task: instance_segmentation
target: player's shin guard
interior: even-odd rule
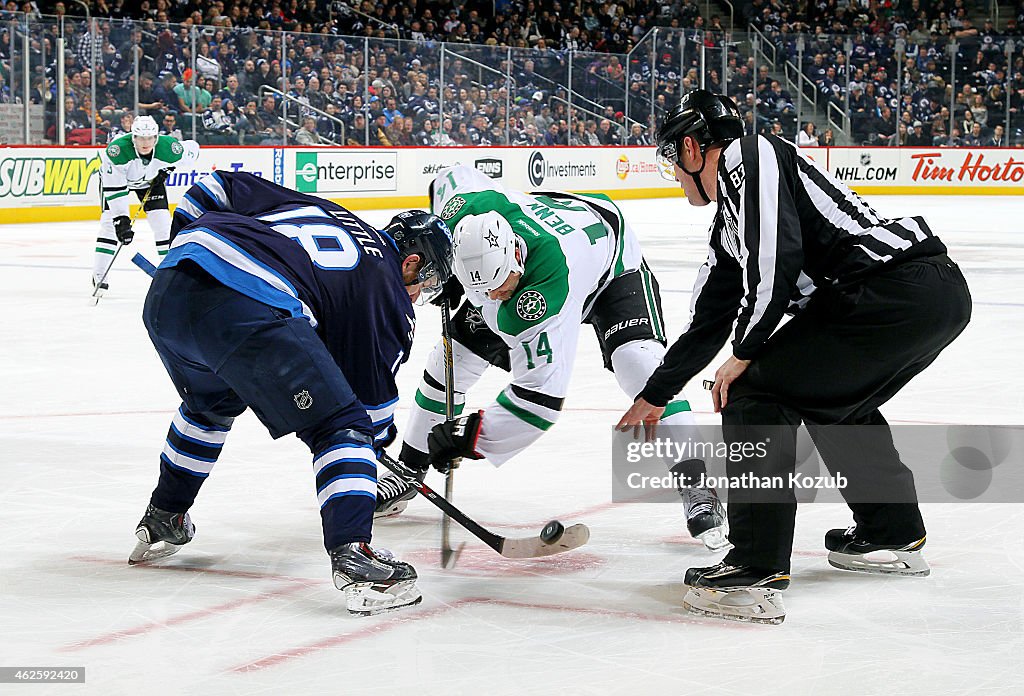
[[[174,512],[185,512],[191,507],[202,485],[209,475],[221,452],[234,418],[216,418],[189,411],[183,403],[172,420],[161,456],[160,479],[151,497],[151,504],[159,509]]]
[[[427,437],[433,427],[445,420],[444,350],[440,341],[434,348],[428,360],[418,389],[415,395],[415,404],[408,424],[405,429],[404,442],[411,447],[422,452],[428,451]],[[453,341],[454,408],[454,415],[459,416],[463,412],[465,400],[465,392],[477,382],[489,365],[486,360],[476,355],[456,341]]]
[[[159,256],[162,257],[168,253],[170,242],[170,232],[172,219],[169,210],[163,209],[156,209],[147,211],[147,219],[153,232],[156,249]]]
[[[321,449],[315,453],[313,463],[317,494],[323,526],[325,548],[329,551],[347,543],[370,541],[373,515],[376,497],[376,456],[368,437],[347,429],[338,433],[320,445]]]
[[[112,215],[108,210],[101,215],[100,226],[100,232],[97,238],[94,255],[92,280],[94,288],[107,274],[108,269],[114,257],[118,244],[115,233]],[[103,284],[108,285],[109,276]]]

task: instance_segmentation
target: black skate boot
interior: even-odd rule
[[[422,597],[416,586],[417,573],[410,564],[395,560],[391,554],[384,550],[375,550],[366,542],[352,542],[334,548],[330,552],[335,587],[345,592],[347,608],[350,613],[360,615],[370,615],[419,603]]]
[[[790,575],[786,572],[731,565],[724,562],[714,566],[688,569],[685,575],[685,583],[689,586],[683,601],[683,607],[694,613],[718,618],[757,623],[780,624],[786,619],[781,593],[790,585]]]
[[[136,530],[136,536],[139,540],[128,561],[130,565],[154,560],[174,554],[194,537],[195,529],[188,513],[173,513],[156,508],[150,503]]]
[[[389,474],[377,481],[377,496],[374,519],[381,519],[396,516],[402,513],[416,494],[416,489],[404,479],[394,474]],[[426,471],[417,473],[418,480],[423,481]]]
[[[376,505],[374,513],[374,520],[396,516],[402,513],[416,494],[416,489],[403,478],[393,474],[389,474],[378,480]],[[417,479],[422,483],[429,467],[426,454],[407,445],[403,445],[399,458],[402,463],[415,473]]]
[[[109,284],[106,282],[101,282],[97,287],[97,280],[94,276],[92,279],[93,297],[97,299],[101,298],[109,288]]]
[[[732,547],[727,537],[726,516],[724,507],[713,488],[687,484],[698,482],[705,471],[704,461],[699,460],[687,460],[674,465],[670,470],[676,475],[677,489],[683,500],[688,530],[692,537],[703,542],[710,551],[718,551]]]
[[[907,544],[874,544],[858,537],[855,526],[847,529],[833,529],[825,534],[825,546],[829,550],[828,561],[833,567],[854,571],[870,573],[922,577],[930,574],[930,569],[921,552],[926,542],[926,536]]]

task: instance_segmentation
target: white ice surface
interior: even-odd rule
[[[348,617],[323,550],[308,453],[294,437],[273,442],[251,413],[240,418],[192,513],[199,533],[181,553],[152,567],[127,567],[134,529],[156,480],[159,453],[177,398],[143,330],[140,313],[148,278],[122,258],[110,276],[111,289],[98,307],[90,307],[89,268],[97,224],[0,225],[0,655],[0,666],[86,666],[86,685],[0,686],[0,694],[618,694],[1018,694],[1024,692],[1024,505],[927,505],[929,578],[892,579],[837,572],[824,561],[823,531],[849,523],[846,508],[818,504],[800,509],[786,622],[780,627],[755,627],[688,616],[681,608],[683,571],[718,559],[686,536],[679,505],[610,505],[610,427],[628,403],[601,364],[591,329],[585,328],[571,394],[561,421],[528,453],[496,470],[486,463],[466,463],[456,476],[456,504],[504,534],[533,535],[550,518],[589,524],[593,540],[577,552],[535,561],[508,562],[459,530],[468,545],[455,571],[438,569],[438,513],[425,501],[415,501],[404,517],[377,525],[374,541],[417,565],[425,598],[419,607],[373,618]],[[973,323],[939,360],[883,409],[892,422],[1020,423],[1024,412],[1020,348],[1024,340],[1024,198],[874,198],[883,214],[925,213],[965,271],[976,302]],[[708,212],[670,199],[622,204],[661,283],[670,336],[677,335],[686,317],[693,278],[703,256]],[[438,313],[422,310],[414,354],[400,375],[403,397],[409,402],[438,329]],[[484,405],[503,384],[496,370],[470,396],[470,405]],[[708,393],[695,387],[687,391],[702,421],[713,422]],[[156,259],[145,222],[125,257],[139,250]],[[372,223],[384,224],[390,212],[366,213]]]

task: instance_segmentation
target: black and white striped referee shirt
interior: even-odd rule
[[[654,372],[640,396],[654,405],[664,405],[717,354],[733,329],[733,354],[740,359],[753,359],[787,312],[795,312],[806,304],[817,287],[848,284],[892,261],[941,254],[947,250],[921,217],[886,219],[820,166],[800,153],[794,145],[774,136],[746,136],[730,143],[719,157],[717,195],[718,209],[711,233],[707,261],[700,267],[691,302],[691,318],[682,335],[669,349],[662,365]]]

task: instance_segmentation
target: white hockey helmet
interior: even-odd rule
[[[147,153],[155,147],[157,137],[159,136],[159,128],[154,118],[150,116],[138,116],[133,122],[131,128],[132,139],[137,151],[141,146]]]
[[[516,258],[517,238],[507,220],[498,213],[492,211],[478,215],[468,215],[457,223],[454,232],[454,272],[464,287],[484,293],[491,291],[503,285],[512,272],[524,273],[523,264]]]

